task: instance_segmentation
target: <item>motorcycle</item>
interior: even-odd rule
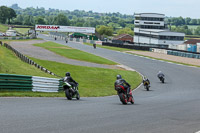
[[[131,89],[129,93],[130,96],[127,96],[127,91],[122,85],[118,85],[115,87],[115,91],[116,90],[121,102],[123,103],[121,104],[127,104],[129,102],[132,104],[134,104],[134,100]]]
[[[78,85],[77,83],[76,87],[72,87],[68,82],[64,82],[63,84],[63,88],[65,92],[65,94],[68,100],[72,100],[72,98],[76,98],[78,101],[80,98],[80,97],[78,89]]]
[[[145,89],[148,91],[149,91],[150,86],[148,82],[146,80],[143,84]]]
[[[159,77],[160,80],[163,84],[165,79],[162,75],[162,77]]]

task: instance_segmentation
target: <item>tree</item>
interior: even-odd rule
[[[54,23],[57,25],[69,26],[70,24],[70,22],[68,18],[63,14],[60,14],[54,18]]]
[[[184,19],[186,20],[185,21],[186,25],[189,25],[191,20],[192,19],[188,17]]]
[[[35,24],[44,24],[45,26],[46,23],[43,17],[39,16],[41,17],[36,17],[35,22]]]
[[[111,27],[109,27],[107,26],[102,25],[97,28],[97,32],[101,35],[103,35],[112,36],[113,32],[113,28]]]
[[[7,15],[8,19],[8,24],[10,24],[10,20],[14,18],[16,18],[16,16],[17,16],[15,11],[11,8],[8,8],[8,17]]]
[[[7,19],[8,19],[9,11],[8,13],[8,8],[5,6],[1,6],[0,9],[0,22],[4,24],[5,24]]]
[[[34,16],[26,15],[24,18],[24,23],[22,24],[26,25],[30,25],[30,26],[35,24],[33,17]]]
[[[198,26],[194,31],[195,36],[196,35],[200,35],[200,26]]]
[[[124,29],[120,29],[117,33],[118,35],[123,34],[128,34],[133,36],[134,34],[134,32],[129,28],[122,28]]]

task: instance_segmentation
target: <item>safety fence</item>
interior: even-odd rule
[[[35,39],[37,37],[0,37],[1,40],[20,40],[31,39]]]
[[[100,41],[92,40],[77,38],[68,38],[65,34],[61,33],[51,32],[49,33],[50,37],[56,38],[57,39],[66,40],[66,36],[69,42],[70,41],[77,42],[88,43],[95,44],[97,44],[95,43]]]
[[[25,56],[21,53],[19,52],[11,46],[6,43],[2,44],[2,46],[4,46],[9,49],[13,51],[17,57],[18,57],[23,61],[31,65],[33,65],[42,71],[43,71],[49,74],[53,75],[57,77],[61,77],[60,76],[55,74],[47,69],[41,66],[32,60]],[[1,41],[0,43],[1,45]]]
[[[152,47],[144,46],[131,45],[129,44],[130,45],[123,44],[119,44],[107,42],[103,42],[102,45],[105,46],[117,47],[131,49],[139,50],[150,51],[148,50]]]
[[[164,49],[150,48],[150,51],[160,53],[171,55],[185,57],[189,58],[193,58],[200,59],[200,53],[193,53],[185,51],[182,51],[178,50],[180,51],[174,50],[168,50]]]
[[[62,90],[63,79],[49,78],[44,77],[30,76],[24,75],[6,74],[0,74],[0,90],[18,91],[26,91],[43,92],[58,92]]]

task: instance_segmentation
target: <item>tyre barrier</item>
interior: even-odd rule
[[[58,92],[64,89],[62,87],[63,81],[63,79],[50,78],[34,76],[21,75],[9,74],[0,74],[0,90],[3,91],[25,91],[42,92]]]

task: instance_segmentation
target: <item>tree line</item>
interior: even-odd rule
[[[95,27],[100,34],[110,36],[114,34],[122,34],[126,33],[132,35],[134,35],[134,15],[129,15],[118,13],[120,12],[114,13],[99,13],[91,11],[77,10],[72,11],[66,10],[51,9],[45,10],[45,8],[35,8],[31,7],[24,9],[20,8],[17,4],[13,4],[9,9],[9,7],[1,6],[0,9],[0,23],[7,24],[25,25],[34,26],[35,24],[58,25],[68,26],[91,27]],[[190,29],[187,25],[200,25],[200,19],[192,19],[188,17],[186,18],[179,17],[175,18],[176,17],[166,18],[166,20],[169,25],[169,27],[172,31],[183,32],[188,35],[193,35],[191,34],[200,35],[199,31],[200,27],[198,27],[194,30]]]

